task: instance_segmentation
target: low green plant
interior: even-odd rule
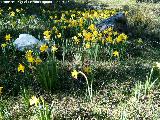
[[[30,103],[31,106],[35,108],[33,108],[34,110],[34,111],[36,119],[41,120],[51,120],[52,118],[51,114],[52,116],[53,105],[51,105],[47,104],[42,96],[41,95],[38,99],[36,96],[32,96],[31,99],[28,99]]]
[[[153,71],[154,73],[154,68],[152,68],[150,72],[150,74],[151,75],[147,76],[147,79],[144,86],[144,92],[146,96],[148,92],[153,88],[155,83],[158,79],[157,77],[152,83]]]
[[[41,120],[50,120],[53,118],[51,118],[53,106],[51,104],[51,106],[46,103],[42,97],[40,99],[42,103],[42,104],[38,109],[38,119]]]
[[[22,98],[22,103],[23,103],[25,108],[28,110],[30,105],[29,104],[29,96],[30,98],[29,94],[29,90],[28,90],[25,88],[23,88],[21,92]]]
[[[144,84],[144,86],[140,80],[135,86],[134,92],[135,96],[135,97],[138,101],[140,98],[141,96],[142,98],[142,94],[143,95],[147,96],[153,87],[154,87],[155,83],[158,79],[157,77],[153,82],[152,78],[153,80],[154,67],[152,67],[150,73],[148,77],[147,75],[147,78]]]
[[[35,71],[34,72],[35,75],[37,80],[39,81],[42,86],[43,87],[48,90],[51,91],[52,91],[52,90],[57,88],[59,84],[58,78],[57,63],[54,59],[50,59],[46,61],[37,66]]]
[[[87,77],[83,72],[79,71],[78,73],[84,76],[84,77],[86,81],[87,86],[87,90],[89,98],[89,101],[92,102],[93,94],[93,79],[91,79],[90,83]]]

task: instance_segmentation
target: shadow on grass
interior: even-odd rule
[[[34,2],[28,3],[14,3],[16,2],[10,3],[2,3],[1,2],[0,7],[4,9],[8,9],[8,7],[12,7],[13,11],[14,10],[18,8],[24,8],[22,9],[26,10],[27,13],[36,14],[40,14],[40,11],[38,10],[44,10],[49,11],[47,10],[56,11],[54,10],[59,11],[72,10],[76,10],[80,11],[89,10],[95,9],[99,8],[98,9],[106,7],[107,5],[101,4],[103,5],[98,5],[98,7],[96,7],[97,5],[96,6],[88,4],[90,3],[88,2],[81,3],[79,2],[74,1],[70,1],[68,2],[61,3],[63,2],[61,2],[53,4],[49,3],[44,3],[46,4],[40,3],[32,3]]]

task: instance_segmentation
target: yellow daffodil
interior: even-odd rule
[[[112,37],[110,36],[109,35],[106,39],[107,42],[112,43],[113,43]]]
[[[46,36],[51,35],[49,34],[52,32],[47,30],[43,32],[43,35]]]
[[[117,37],[116,42],[119,43],[123,41],[124,40],[120,37]]]
[[[14,17],[15,16],[15,12],[13,11],[11,11],[10,14],[11,17]]]
[[[55,31],[57,30],[57,29],[55,25],[52,29]]]
[[[74,26],[72,27],[77,26],[77,21],[76,20],[72,20],[71,22],[71,26]]]
[[[76,79],[77,79],[78,73],[76,70],[73,70],[71,73],[72,77]]]
[[[64,29],[68,28],[66,27],[68,26],[63,26]]]
[[[37,65],[41,63],[42,63],[42,61],[38,56],[35,60],[35,62]]]
[[[125,15],[128,15],[128,11],[125,11]]]
[[[60,32],[57,36],[59,38],[63,37],[62,36]]]
[[[106,30],[104,30],[103,33],[105,34],[109,31]]]
[[[94,24],[91,24],[88,28],[89,30],[94,31],[96,30],[96,28]]]
[[[17,10],[15,11],[19,13],[21,11],[19,9],[15,9]]]
[[[98,31],[94,31],[93,34],[95,37],[98,35]]]
[[[1,96],[2,92],[3,87],[0,87],[0,94]]]
[[[91,47],[90,43],[86,43],[85,46],[85,48],[89,49]]]
[[[28,62],[30,63],[34,63],[35,60],[32,56],[28,56],[27,59]]]
[[[25,56],[28,62],[30,63],[34,63],[35,60],[34,59],[32,55],[33,50],[32,52],[32,50],[28,50],[28,52],[27,50]]]
[[[29,51],[26,51],[25,57],[27,58],[31,56],[32,56],[33,51],[31,50],[27,50]]]
[[[73,39],[76,44],[77,44],[81,41],[77,38],[79,37],[74,36]]]
[[[75,14],[72,14],[71,16],[72,18],[75,17]]]
[[[2,46],[0,47],[4,48],[8,45],[5,43],[4,43],[0,45]]]
[[[103,45],[105,44],[105,40],[104,39],[101,41]]]
[[[110,27],[106,30],[109,32],[113,31],[113,29],[114,28]]]
[[[127,40],[128,37],[126,37],[128,36],[123,33],[119,35],[116,40],[117,42],[117,43]]]
[[[53,53],[55,53],[58,49],[55,45],[51,47],[52,54]]]
[[[160,63],[158,62],[156,62],[155,65],[156,68],[160,69]]]
[[[98,34],[99,39],[103,38],[102,37],[102,33]]]
[[[89,66],[87,66],[83,68],[83,71],[88,74],[91,73],[91,67]]]
[[[56,19],[57,19],[57,16],[53,17]]]
[[[61,20],[65,20],[65,15],[66,14],[62,13]]]
[[[59,34],[59,31],[57,30],[54,31],[56,32],[54,33]]]
[[[93,15],[94,17],[98,17],[98,13],[95,11]]]
[[[84,34],[84,39],[88,41],[90,41],[92,38],[92,33],[89,32]]]
[[[13,8],[9,7],[8,10],[11,10]]]
[[[85,30],[82,31],[83,35],[84,37],[87,32],[86,30]]]
[[[40,100],[42,101],[43,104],[45,102],[43,96],[40,96]]]
[[[49,47],[45,44],[44,44],[40,46],[40,51],[43,52],[47,50],[48,48]]]
[[[83,18],[80,18],[79,21],[79,26],[82,26],[84,21]]]
[[[50,19],[53,19],[53,16],[50,16]]]
[[[138,45],[139,44],[143,44],[143,40],[141,38],[137,40]]]
[[[32,96],[30,100],[29,99],[30,105],[35,105],[37,107],[39,103],[39,98],[35,97],[37,96]]]
[[[12,37],[10,36],[12,35],[8,34],[5,36],[5,40],[8,41],[10,41]]]
[[[118,51],[114,51],[113,54],[113,56],[118,57],[119,57],[119,52]]]
[[[51,35],[47,35],[45,36],[44,37],[45,40],[50,40],[51,39]]]
[[[2,15],[3,10],[0,8],[0,15]]]
[[[113,32],[108,32],[108,35],[111,36],[113,35]]]
[[[118,34],[117,30],[116,32],[113,32],[114,37],[115,36],[118,35]]]
[[[24,71],[25,67],[21,64],[19,64],[18,68],[18,72],[23,72],[24,74]]]
[[[82,34],[80,33],[77,34],[79,35],[77,36],[82,37]]]

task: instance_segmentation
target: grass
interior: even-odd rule
[[[73,47],[68,48],[63,45],[66,57],[60,56],[61,60],[56,59],[59,84],[57,88],[52,91],[45,90],[39,82],[37,82],[38,78],[34,74],[35,70],[31,73],[29,68],[25,65],[25,73],[17,73],[17,67],[19,63],[27,64],[24,55],[25,53],[10,50],[5,52],[7,54],[0,54],[1,61],[0,62],[0,88],[3,84],[2,94],[0,97],[0,119],[9,120],[15,119],[20,120],[28,119],[35,120],[66,119],[89,119],[106,120],[110,119],[117,120],[142,119],[153,119],[157,120],[160,119],[160,114],[159,116],[160,109],[159,104],[160,86],[159,82],[160,78],[160,74],[158,69],[154,67],[154,62],[160,62],[159,39],[160,39],[159,32],[160,25],[159,16],[159,4],[147,3],[143,3],[139,4],[120,6],[120,9],[128,9],[128,25],[129,29],[127,35],[129,36],[128,41],[129,43],[126,50],[127,56],[120,61],[106,60],[104,58],[108,59],[106,52],[101,52],[101,58],[98,51],[98,60],[94,58],[90,61],[83,61],[84,58],[88,59],[90,56],[94,56],[89,51],[89,57],[87,52],[81,56],[82,52],[77,52],[77,55],[71,55],[76,51]],[[13,34],[16,39],[19,33],[27,32],[40,39],[42,39],[43,31],[53,26],[51,20],[48,20],[51,13],[37,15],[33,16],[30,10],[26,11],[25,16],[23,16],[24,22],[15,27],[9,28],[6,29],[3,21],[8,18],[0,20],[1,27],[0,38],[4,41],[4,36],[8,33]],[[84,77],[80,74],[77,75],[78,79],[73,79],[71,76],[72,69],[81,70],[80,66],[83,62],[86,64],[91,64],[87,62],[91,62],[93,68],[92,73],[87,74],[88,80],[93,80],[93,91],[92,102],[88,98],[87,85]],[[54,72],[51,65],[47,60],[48,64],[43,63],[44,67],[39,66],[40,70],[39,72],[41,76],[44,72],[43,79],[55,79],[54,76],[48,77]],[[37,106],[30,104],[30,101],[33,96],[37,96],[34,102],[37,102]],[[27,22],[31,19],[30,16],[36,17],[36,21]],[[45,54],[42,54],[43,58],[47,59]],[[69,61],[71,56],[73,60]],[[60,55],[61,51],[56,54]],[[8,21],[12,20],[9,17]],[[74,59],[72,56],[77,56]],[[8,9],[8,7],[4,8],[2,9]],[[12,26],[10,23],[8,26]],[[25,26],[26,24],[26,28],[22,28]],[[55,71],[55,66],[53,66],[53,67]],[[61,14],[57,12],[56,14]]]

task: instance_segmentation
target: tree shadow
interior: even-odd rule
[[[153,3],[158,3],[160,1],[158,0],[136,0],[136,2],[140,2]]]
[[[39,2],[41,3],[33,3],[35,2],[25,3],[15,2],[3,3],[3,1],[0,5],[0,7],[4,8],[7,7],[11,7],[15,9],[18,8],[31,8],[33,9],[29,10],[35,14],[37,13],[37,9],[55,10],[59,11],[72,10],[77,10],[81,11],[89,9],[88,10],[98,9],[102,9],[107,6],[109,5],[99,5],[93,6],[95,5],[90,5],[89,2],[80,3],[80,2],[73,1],[63,2],[60,0],[60,1],[58,0],[57,2],[49,3],[44,3],[46,4]],[[97,6],[99,7],[96,7]]]

